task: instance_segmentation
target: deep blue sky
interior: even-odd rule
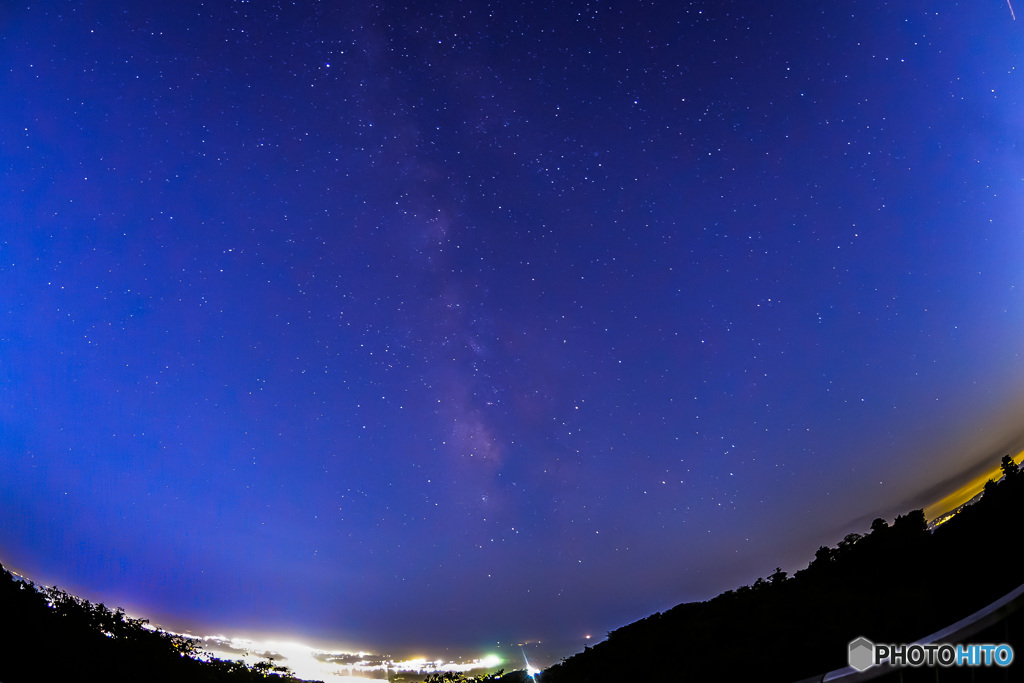
[[[377,649],[464,648],[536,638],[575,643],[684,600],[703,599],[775,570],[805,567],[818,546],[925,503],[1017,444],[1024,427],[1024,223],[1022,29],[1005,2],[408,2],[91,2],[5,3],[0,24],[0,560],[42,580],[180,627],[293,634]]]

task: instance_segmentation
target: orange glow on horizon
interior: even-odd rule
[[[925,508],[925,517],[929,522],[949,512],[970,500],[981,492],[988,481],[993,479],[998,480],[1002,477],[1001,467],[998,465],[985,473],[969,481],[953,492]],[[1024,450],[1012,457],[1015,463],[1020,464],[1024,458]]]

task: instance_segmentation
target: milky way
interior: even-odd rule
[[[818,546],[944,496],[1005,452],[1021,450],[1022,204],[1020,37],[999,2],[950,6],[864,2],[776,7],[754,2],[360,3],[183,1],[157,7],[86,0],[0,9],[0,345],[0,560],[25,574],[178,628],[280,634],[413,655],[418,647],[473,650],[537,639],[559,644],[559,656],[633,619],[808,563]]]

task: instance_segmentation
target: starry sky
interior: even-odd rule
[[[939,498],[1024,443],[1024,267],[1024,118],[1021,25],[1006,2],[505,1],[317,2],[313,1],[23,2],[0,7],[0,560],[35,579],[129,608],[167,626],[284,634],[397,652],[536,640],[567,643],[565,654],[631,620],[808,563],[817,547]]]

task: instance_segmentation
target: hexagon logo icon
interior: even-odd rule
[[[850,666],[859,672],[863,671],[873,666],[874,644],[863,637],[859,637],[849,643],[849,649],[848,662]]]

